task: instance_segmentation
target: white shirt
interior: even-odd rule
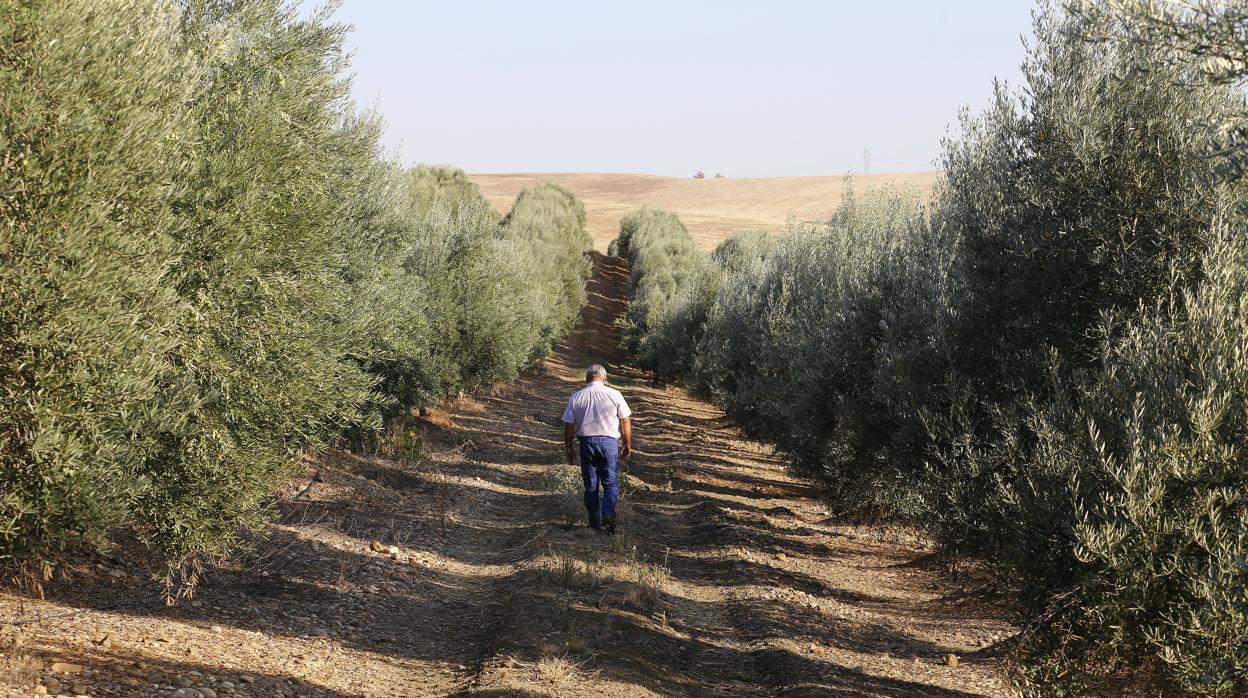
[[[603,436],[620,439],[619,423],[621,419],[629,418],[631,411],[619,390],[606,386],[602,381],[594,380],[571,396],[562,418],[565,424],[576,424],[578,437]]]

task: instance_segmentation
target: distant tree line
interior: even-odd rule
[[[501,221],[461,170],[401,167],[380,147],[378,118],[357,112],[349,99],[343,28],[322,12],[304,19],[281,0],[0,2],[0,312],[0,561],[47,576],[66,549],[106,545],[113,532],[127,530],[168,557],[174,577],[192,570],[196,560],[228,551],[240,532],[263,524],[273,486],[288,473],[300,450],[347,433],[369,433],[389,417],[463,391],[507,380],[540,360],[570,327],[583,302],[590,241],[581,204],[567,190],[545,185],[524,192]]]
[[[1242,175],[1245,99],[1237,83],[1248,71],[1241,10],[1233,4],[1120,2],[1040,7],[1021,92],[998,87],[992,104],[979,115],[966,115],[943,149],[944,180],[929,202],[905,193],[848,194],[831,220],[795,226],[778,239],[755,234],[725,241],[709,258],[696,250],[673,215],[647,210],[625,220],[614,248],[634,265],[626,340],[653,370],[714,398],[753,433],[782,449],[797,472],[821,482],[842,508],[907,521],[932,533],[944,550],[987,559],[1015,592],[1022,676],[1033,695],[1119,695],[1127,685],[1151,695],[1243,695],[1248,689],[1248,247],[1248,191]]]

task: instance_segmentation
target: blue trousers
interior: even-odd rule
[[[619,492],[618,465],[619,441],[611,437],[580,437],[581,470],[584,486],[584,501],[591,528],[599,528],[603,517],[615,518]],[[600,502],[599,493],[600,485],[602,492]]]

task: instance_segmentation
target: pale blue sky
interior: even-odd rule
[[[699,169],[732,177],[862,173],[864,150],[870,148],[872,173],[932,169],[942,138],[963,104],[980,109],[990,97],[994,76],[1017,84],[1025,34],[1030,35],[1031,0],[922,1],[674,0],[607,3],[591,1],[417,1],[345,0],[335,18],[356,26],[348,45],[354,53],[355,93],[362,105],[377,105],[389,125],[385,141],[407,162],[449,163],[473,172],[609,171],[688,176]]]

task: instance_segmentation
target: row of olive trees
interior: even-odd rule
[[[57,2],[1,0],[0,7],[0,322],[0,562],[50,565],[69,546],[105,544],[112,531],[128,529],[179,564],[228,550],[239,531],[263,522],[268,496],[302,448],[350,430],[367,433],[387,416],[464,390],[506,380],[544,355],[583,305],[589,243],[580,202],[563,190],[543,186],[524,193],[504,223],[461,172],[437,167],[402,171],[379,146],[379,122],[356,112],[348,97],[343,29],[320,13],[304,19],[281,0],[227,2],[116,0]]]
[[[946,549],[988,559],[1017,590],[1023,675],[1034,694],[1078,695],[1117,691],[1121,682],[1137,682],[1150,692],[1237,695],[1248,688],[1248,458],[1248,235],[1244,234],[1248,192],[1238,177],[1245,109],[1243,94],[1215,76],[1244,51],[1238,33],[1222,43],[1193,40],[1201,27],[1222,28],[1221,6],[1197,4],[1168,14],[1155,5],[1118,3],[1041,8],[1021,94],[1000,90],[988,111],[966,118],[944,150],[945,179],[929,206],[904,195],[849,196],[830,221],[792,230],[769,250],[743,238],[721,245],[712,282],[665,283],[660,300],[641,299],[648,312],[636,346],[665,348],[649,362],[714,397],[753,432],[781,447],[799,472],[822,481],[842,503],[910,521],[932,532]],[[655,266],[643,251],[624,246],[634,262]]]

